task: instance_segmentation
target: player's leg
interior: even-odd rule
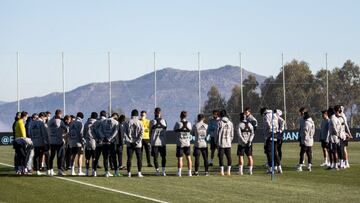
[[[195,176],[198,176],[199,174],[199,161],[200,155],[199,150],[200,152],[199,148],[195,147],[194,150],[193,155],[195,159]]]
[[[143,177],[142,172],[142,153],[141,148],[135,148],[135,151],[137,160],[138,176],[139,177]]]
[[[118,165],[118,161],[116,155],[117,155],[116,150],[116,145],[115,143],[111,143],[109,147],[111,148],[109,149],[110,155],[112,158],[114,168],[114,172],[115,176],[120,176],[119,171]]]
[[[248,156],[248,160],[249,174],[252,175],[253,173],[253,146],[251,145],[246,152],[247,158]]]
[[[34,152],[33,161],[34,169],[36,173],[36,175],[41,175],[40,170],[39,163],[40,165],[39,161],[40,157],[40,151],[39,147],[34,147]]]
[[[205,174],[207,176],[209,175],[208,164],[208,148],[206,147],[207,148],[202,148],[201,151],[203,158],[204,162]]]
[[[211,152],[210,157],[209,166],[213,166],[215,154],[216,149],[216,145],[214,137],[211,137],[210,140],[210,152],[211,150],[210,154]]]
[[[117,154],[118,163],[119,169],[123,170],[122,169],[124,168],[123,163],[123,144],[116,144],[117,148],[116,150]]]
[[[77,158],[78,164],[78,175],[81,176],[85,175],[82,171],[82,165],[83,161],[84,149],[83,147],[78,147],[78,155],[77,153],[78,159]]]
[[[50,171],[50,175],[53,175],[53,164],[55,156],[57,152],[57,146],[52,144],[51,146],[50,144],[50,153],[49,164],[49,168],[51,172]]]
[[[345,168],[350,168],[349,159],[348,146],[348,142],[349,144],[348,140],[345,140],[344,143],[344,156],[345,164]]]
[[[160,171],[158,162],[159,148],[156,146],[152,146],[151,150],[151,154],[153,157],[154,166],[155,170],[156,176],[159,176],[160,175]]]
[[[274,143],[275,147],[274,148],[274,152],[275,164],[277,167],[277,171],[278,173],[282,173],[282,169],[281,162],[278,152],[278,144],[276,140]]]
[[[109,169],[109,161],[110,149],[108,144],[104,144],[102,147],[102,153],[104,162],[105,176],[108,177],[110,176]]]
[[[161,146],[159,149],[160,155],[162,159],[162,175],[165,176],[166,176],[166,146]]]
[[[92,174],[95,178],[97,175],[97,168],[98,164],[102,151],[102,146],[96,146],[95,151],[95,157],[93,165],[93,174]]]
[[[86,147],[85,150],[85,160],[86,176],[89,176],[90,165],[91,153],[91,149],[90,149]]]
[[[147,163],[147,167],[153,167],[151,164],[150,154],[150,150],[151,148],[149,140],[145,140],[144,145],[143,144],[145,151],[146,159]]]
[[[243,161],[244,163],[243,158],[244,153],[243,151],[243,147],[240,145],[239,144],[237,150],[237,154],[239,161],[238,159],[239,163],[239,169],[238,173],[239,175],[243,175]]]
[[[134,150],[134,148],[130,145],[128,145],[127,148],[127,167],[128,177],[131,177],[131,172],[132,158]]]
[[[308,166],[307,168],[310,172],[312,169],[312,147],[308,146],[307,148],[306,146],[306,153],[308,160]]]
[[[283,141],[280,137],[277,142],[277,149],[278,155],[280,162],[282,159],[282,147]]]
[[[226,158],[227,158],[227,175],[230,176],[231,174],[232,159],[231,154],[231,148],[225,148],[224,150]]]
[[[223,176],[224,176],[224,165],[223,161],[224,155],[224,148],[220,148],[219,146],[218,151],[219,164],[220,168],[220,175]]]
[[[75,160],[76,156],[78,153],[78,148],[76,147],[71,147],[71,158],[70,165],[71,171],[71,175],[75,175]]]
[[[266,155],[267,159],[267,163],[268,167],[267,173],[271,173],[272,171],[272,143],[270,139],[267,139],[265,144],[264,151]]]
[[[321,146],[323,155],[324,161],[320,166],[327,166],[328,164],[328,155],[326,146],[326,142],[325,141],[321,141]]]
[[[299,163],[297,169],[297,171],[301,172],[302,171],[303,161],[304,161],[305,147],[306,146],[302,145],[300,147],[299,159]]]
[[[63,144],[59,144],[61,145],[58,145],[57,152],[57,161],[58,175],[61,176],[65,175],[65,173],[63,173],[63,166],[65,154],[65,149]]]
[[[177,146],[176,153],[177,161],[177,165],[178,169],[177,176],[181,177],[181,173],[183,165],[183,148],[182,148],[179,146]]]

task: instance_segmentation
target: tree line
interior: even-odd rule
[[[338,104],[343,105],[351,127],[359,127],[360,121],[360,111],[358,107],[360,102],[360,67],[352,61],[348,60],[340,67],[336,67],[331,70],[323,68],[314,73],[310,70],[310,66],[307,62],[294,59],[290,62],[285,64],[279,73],[275,77],[270,75],[261,85],[256,79],[254,75],[249,75],[243,82],[243,106],[251,108],[254,115],[261,122],[261,117],[259,113],[261,107],[275,108],[283,110],[284,103],[283,92],[283,72],[285,69],[285,84],[287,127],[289,129],[298,129],[298,109],[303,106],[309,109],[318,127],[319,127],[321,118],[321,111],[328,109],[327,102],[327,77],[328,81],[329,106],[333,106]],[[230,114],[232,119],[239,119],[239,114],[241,111],[241,85],[239,84],[233,87],[231,96],[227,101],[216,86],[212,86],[207,94],[208,97],[203,107],[203,113],[210,115],[213,109],[226,109]]]

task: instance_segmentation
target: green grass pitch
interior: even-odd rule
[[[299,148],[297,143],[288,143],[283,145],[283,174],[276,174],[275,180],[271,181],[270,175],[265,174],[265,157],[263,153],[263,144],[254,144],[254,175],[250,176],[246,174],[242,176],[236,175],[237,167],[233,167],[232,176],[218,176],[217,158],[215,166],[210,168],[211,176],[186,177],[187,167],[183,168],[183,177],[179,178],[175,176],[177,170],[174,145],[168,145],[167,162],[167,177],[154,177],[154,168],[143,167],[144,178],[112,177],[108,178],[102,177],[77,177],[65,176],[68,179],[143,196],[166,202],[238,202],[242,201],[251,202],[331,202],[339,201],[344,202],[360,202],[360,143],[351,142],[349,148],[351,168],[339,171],[327,170],[319,166],[323,160],[319,143],[315,143],[314,150],[313,171],[295,172],[295,166],[298,161]],[[62,180],[54,177],[16,176],[12,168],[4,165],[0,165],[0,202],[94,202],[149,202],[150,200],[93,187],[66,180]],[[0,151],[0,163],[7,164],[13,164],[13,147],[1,146]],[[238,161],[236,154],[236,145],[232,147],[233,165],[237,165]],[[136,174],[136,164],[134,155],[132,173]],[[99,169],[98,174],[102,175],[103,171]]]

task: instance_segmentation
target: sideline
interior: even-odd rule
[[[58,179],[75,183],[91,187],[104,190],[109,191],[126,195],[143,199],[148,200],[153,202],[164,203],[168,203],[168,202],[157,199],[144,196],[131,193],[114,189],[109,188],[92,184],[79,181],[67,178],[55,176],[52,177]],[[9,167],[13,167],[15,166],[3,163],[0,162],[0,166],[1,165]]]

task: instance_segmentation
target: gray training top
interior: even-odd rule
[[[191,133],[194,137],[195,135],[195,141],[194,146],[197,148],[205,148],[207,147],[207,143],[206,139],[207,137],[207,133],[208,125],[202,121],[198,122],[193,126]]]
[[[192,130],[191,123],[184,119],[180,121],[175,123],[174,130],[177,136],[177,146],[180,147],[190,147],[191,133],[190,135],[191,128]]]
[[[119,123],[113,118],[109,118],[104,120],[100,123],[100,128],[98,132],[99,134],[100,139],[103,140],[103,145],[108,144],[114,143],[116,140],[116,136],[118,135]]]
[[[31,138],[34,147],[42,147],[49,144],[49,137],[47,127],[45,123],[42,119],[38,119],[40,120],[34,121],[32,122],[30,130]]]
[[[66,127],[64,122],[59,118],[52,117],[54,118],[50,119],[48,123],[47,124],[49,133],[50,143],[50,144],[55,145],[60,145],[65,143],[65,137],[68,130],[68,128]]]
[[[126,145],[129,146],[135,145],[135,148],[141,148],[142,146],[142,142],[144,130],[143,126],[140,120],[136,117],[132,117],[129,121],[125,123],[124,128],[124,134]]]
[[[89,118],[85,124],[84,127],[84,138],[86,142],[85,146],[86,146],[87,149],[94,150],[96,149],[96,142],[93,133],[92,128],[93,124],[98,120],[90,118]]]
[[[76,147],[82,147],[83,141],[83,126],[82,119],[80,118],[76,118],[76,120],[71,123],[69,129],[69,144],[71,148]]]
[[[238,128],[238,145],[244,146],[248,144],[251,144],[253,140],[255,135],[254,132],[254,128],[252,124],[250,122],[246,121],[243,121],[239,123]]]
[[[150,121],[150,140],[151,146],[156,146],[154,147],[161,146],[166,146],[166,134],[167,124],[165,120],[161,118],[157,118]]]
[[[221,148],[231,148],[233,137],[234,139],[234,130],[233,123],[226,117],[222,117],[220,121],[218,123],[218,128],[217,132],[218,132],[215,138],[215,141],[218,147]]]
[[[320,141],[324,141],[328,143],[330,141],[329,138],[329,133],[330,119],[323,119],[321,122],[320,140]]]

